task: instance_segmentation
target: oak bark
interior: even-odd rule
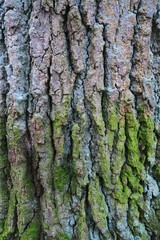
[[[160,0],[49,0],[0,0],[0,7],[0,239],[5,240],[72,240],[110,240],[114,239],[123,240],[141,240],[160,239],[160,102]]]

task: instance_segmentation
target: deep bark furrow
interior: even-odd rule
[[[0,232],[1,234],[4,230],[5,218],[7,213],[9,197],[9,189],[6,187],[10,188],[11,187],[9,170],[8,155],[8,147],[7,140],[6,135],[7,137],[6,130],[7,113],[6,106],[6,97],[8,89],[8,87],[6,75],[5,66],[7,62],[6,48],[5,43],[4,32],[4,28],[3,24],[5,12],[4,6],[4,2],[2,1],[0,8],[0,25],[1,29],[0,46],[0,52],[1,50],[0,59],[0,90],[1,88],[0,95],[0,193],[1,191],[0,200],[0,213],[1,211],[0,220]]]
[[[35,205],[34,192],[34,186],[32,182],[30,164],[30,143],[28,137],[26,121],[28,86],[29,57],[28,44],[28,36],[27,32],[28,30],[27,21],[28,21],[30,2],[24,6],[21,1],[20,6],[15,6],[10,3],[10,4],[5,1],[5,13],[3,27],[5,28],[4,33],[8,57],[8,64],[6,65],[7,73],[7,77],[10,87],[7,96],[7,110],[8,114],[7,121],[8,156],[10,163],[10,173],[13,186],[10,192],[10,196],[8,210],[5,223],[5,229],[2,235],[2,238],[6,238],[14,234],[15,238],[18,235],[23,238],[24,230],[26,226],[34,214]],[[11,37],[15,34],[16,39]],[[19,22],[19,18],[21,18],[21,22]]]
[[[41,0],[27,1],[21,0],[11,1],[5,0],[0,3],[0,109],[0,239],[5,240],[19,239],[24,240],[62,240],[77,239],[82,240],[143,239],[148,240],[160,238],[159,226],[160,210],[160,139],[160,89],[159,74],[160,30],[159,23],[160,19],[159,0],[117,0]]]

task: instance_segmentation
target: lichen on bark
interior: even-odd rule
[[[160,0],[118,0],[108,1],[100,0],[33,0],[1,0],[0,5],[0,239],[5,240],[48,240],[52,239],[63,240],[85,240],[140,239],[144,240],[159,239],[160,201],[160,93],[159,58],[160,36]]]

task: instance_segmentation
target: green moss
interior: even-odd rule
[[[105,135],[105,126],[104,121],[102,116],[102,112],[100,112],[97,118],[96,110],[95,108],[95,112],[93,114],[93,122],[95,127],[96,133],[96,143],[98,151],[97,152],[96,156],[96,160],[99,164],[100,172],[102,177],[104,181],[104,183],[107,188],[111,188],[110,173],[110,162],[109,155],[107,155],[106,150],[106,145],[107,143]]]
[[[97,131],[98,134],[103,136],[105,133],[105,126],[103,118],[101,113],[100,112],[98,118],[95,113],[93,116],[95,117],[93,119],[95,123],[95,127]]]
[[[113,131],[109,130],[107,130],[107,143],[110,150],[111,151],[113,146],[114,138],[115,133]]]
[[[99,137],[98,142],[97,141],[99,155],[100,161],[99,159],[100,172],[103,179],[106,187],[109,189],[111,189],[111,178],[110,165],[110,161],[109,157],[106,152],[106,142],[105,137]]]
[[[58,106],[54,114],[53,112],[51,117],[53,122],[54,135],[55,140],[56,139],[60,138],[63,134],[63,127],[67,124],[68,118],[68,111],[70,103],[70,96],[68,95],[64,96],[63,97],[62,102],[60,106]]]
[[[66,167],[58,166],[54,166],[54,183],[55,189],[63,192],[66,188],[69,183],[69,175],[66,169],[64,168]]]
[[[4,230],[2,234],[0,235],[0,239],[4,240],[8,240],[9,236],[11,235],[13,235],[11,234],[15,232],[15,217],[16,201],[16,195],[14,190],[11,190],[10,195],[8,211],[4,226]]]
[[[115,132],[118,128],[118,114],[117,114],[115,106],[112,106],[112,103],[110,107],[108,107],[109,110],[107,120],[107,143],[110,150],[112,150],[114,140]]]
[[[132,168],[126,164],[125,164],[123,168],[121,178],[122,176],[122,182],[123,180],[123,179],[127,178],[127,181],[129,185],[133,192],[135,192],[135,191],[140,193],[140,195],[143,191],[142,185],[140,184],[140,180],[144,179],[143,178],[142,176],[142,179],[141,179],[136,176],[136,174],[134,174]]]
[[[14,174],[14,180],[13,177],[12,177],[13,181],[16,186],[15,192],[17,201],[16,205],[18,216],[18,220],[17,224],[19,231],[20,235],[24,230],[24,226],[28,224],[28,222],[32,219],[34,212],[35,207],[34,196],[35,192],[33,187],[31,175],[29,174],[27,169],[26,162],[23,162],[15,168],[14,167],[12,175]]]
[[[129,216],[129,222],[130,226],[134,227],[134,222],[135,218],[138,219],[139,219],[140,213],[139,213],[137,205],[135,204],[135,200],[130,200],[129,205],[129,214],[128,212]]]
[[[80,139],[80,128],[78,124],[74,124],[72,128],[72,132],[73,148],[73,152],[72,154],[73,158],[77,159],[77,157],[78,159],[81,151],[82,145],[81,146],[82,139]]]
[[[78,216],[77,223],[77,228],[78,240],[88,240],[88,228],[86,223],[86,219],[85,206],[84,207],[85,202],[85,198],[84,197],[81,201],[81,207],[80,212]]]
[[[6,119],[4,117],[0,117],[0,140],[4,138],[4,136],[6,133]]]
[[[153,169],[153,173],[156,178],[156,179],[160,179],[160,163],[159,162],[153,167],[152,171]]]
[[[154,200],[153,205],[154,209],[160,210],[160,195],[158,195]]]
[[[127,162],[133,167],[137,168],[137,171],[139,167],[140,155],[138,144],[138,132],[139,126],[138,122],[135,117],[134,113],[131,111],[126,113],[126,140],[127,158]]]
[[[5,118],[0,118],[0,168],[2,168],[6,167],[7,163],[7,159],[8,157],[7,152],[7,148],[6,133],[6,122]]]
[[[119,121],[118,128],[117,138],[116,149],[117,151],[122,152],[124,148],[126,138],[125,131],[125,121],[123,116]]]
[[[20,126],[16,125],[16,122],[15,124],[13,119],[9,117],[7,122],[7,126],[8,142],[8,147],[9,149],[13,149],[15,146],[17,151],[18,151],[17,146],[18,145],[21,143],[22,136],[22,132],[19,127]]]
[[[64,119],[64,116],[66,116],[62,113],[57,113],[55,119],[53,123],[54,133],[54,138],[56,138],[56,139],[61,137],[63,132],[63,127],[61,127],[65,124],[63,123]]]
[[[112,196],[116,199],[122,204],[126,204],[128,201],[128,199],[131,193],[131,191],[128,186],[123,186],[123,185],[120,179],[119,178],[116,186],[116,187],[112,193]]]
[[[34,219],[29,225],[23,234],[20,239],[23,240],[37,240],[39,237],[39,232],[40,230],[38,220]]]
[[[146,224],[149,230],[153,235],[155,239],[160,239],[160,218],[156,215],[154,211],[151,210],[149,214],[147,224]]]
[[[117,188],[115,193],[114,191],[114,196],[119,202],[123,204],[127,203],[128,199],[128,198],[133,199],[138,199],[139,197],[143,192],[143,188],[141,184],[140,185],[140,181],[145,179],[145,171],[143,163],[140,160],[140,155],[138,141],[138,135],[139,125],[134,113],[133,110],[129,110],[126,114],[125,119],[125,129],[123,123],[121,126],[121,132],[119,138],[120,145],[119,146],[117,141],[116,149],[118,144],[119,155],[119,156],[117,155],[115,160],[114,163],[112,171],[116,174],[121,174],[121,178],[118,179]],[[125,153],[126,157],[126,164],[124,164],[122,170],[121,168],[123,163],[122,160],[121,160]],[[120,156],[120,152],[124,154]],[[123,141],[121,141],[121,138],[123,138]],[[124,151],[126,147],[126,152],[124,152]],[[124,142],[125,140],[125,144],[124,146]],[[119,173],[118,171],[117,169],[119,169]],[[126,136],[126,141],[125,139]]]
[[[121,204],[126,204],[128,200],[128,198],[131,192],[127,185],[124,184],[124,187],[120,179],[120,175],[122,167],[124,163],[125,149],[125,142],[126,138],[125,133],[125,121],[123,117],[119,120],[118,128],[118,132],[115,139],[114,140],[116,144],[115,143],[115,148],[112,156],[113,160],[111,167],[112,175],[112,184],[116,185],[115,186],[115,188],[112,192],[112,194],[113,198],[117,199]]]
[[[75,194],[80,195],[78,194],[76,194],[78,193],[77,192],[79,188],[81,193],[81,187],[77,181],[77,179],[74,173],[72,175],[72,179],[70,187],[71,189],[72,194],[75,195],[77,195]]]
[[[6,228],[8,229],[8,233],[12,232],[12,228],[13,230],[15,226],[15,217],[16,211],[18,215],[18,219],[17,226],[20,234],[24,231],[24,227],[30,220],[33,216],[35,207],[35,203],[33,198],[34,194],[34,191],[31,178],[30,179],[30,174],[27,175],[26,167],[26,163],[23,163],[23,167],[21,163],[21,165],[17,166],[16,171],[14,169],[14,173],[16,176],[14,180],[14,184],[16,185],[16,189],[12,191],[15,195],[11,194],[9,204],[9,209],[6,221],[5,228]],[[18,201],[17,203],[15,199],[15,197]]]
[[[155,147],[155,139],[154,126],[154,122],[152,118],[144,107],[139,109],[139,118],[140,124],[139,135],[139,139],[143,155],[144,160],[146,160],[146,159],[150,162],[152,161],[152,157],[154,157]]]
[[[131,167],[135,169],[135,171],[134,173],[137,178],[143,180],[145,179],[145,170],[143,160],[140,156],[139,143],[138,135],[140,131],[139,125],[134,113],[132,109],[131,111],[127,112],[126,115],[126,150],[127,162]]]
[[[4,168],[9,166],[8,165],[7,161],[8,157],[7,150],[2,148],[1,147],[1,143],[0,145],[0,150],[1,148],[0,152],[1,150],[0,157],[0,168]]]
[[[83,148],[82,150],[83,146],[84,142],[83,143],[84,133],[84,122],[80,122],[81,125],[75,124],[72,127],[72,140],[73,144],[72,153],[72,169],[75,177],[80,185],[81,186],[86,186],[86,185],[88,181],[88,172],[87,167],[85,163],[85,158]]]
[[[63,162],[64,154],[64,143],[65,145],[64,133],[68,120],[68,115],[70,103],[70,97],[71,96],[67,95],[65,96],[64,96],[60,105],[56,106],[56,107],[52,113],[51,115],[53,130],[53,135],[55,151],[56,152],[55,159],[56,162]]]
[[[1,217],[0,222],[0,233],[4,232],[3,231],[4,224],[7,211],[8,207],[8,189],[7,182],[8,158],[7,146],[6,133],[6,119],[1,117],[0,118],[0,213]],[[5,172],[4,170],[5,168]]]
[[[148,157],[150,157],[151,154],[152,156],[152,151],[154,143],[154,135],[153,130],[154,132],[154,127],[153,123],[151,119],[146,119],[146,121],[142,121],[141,124],[139,135],[139,138],[144,147]]]
[[[58,233],[57,234],[55,238],[55,240],[71,240],[71,239],[66,233],[60,232]]]
[[[109,107],[108,119],[107,124],[108,124],[108,128],[112,131],[113,131],[117,130],[118,126],[118,114],[117,114],[115,106],[110,106],[112,107]]]
[[[151,131],[152,125],[150,120],[146,127],[144,114],[138,112],[138,117],[136,118],[135,112],[131,109],[127,109],[126,116],[125,126],[126,136],[125,149],[126,147],[126,157],[127,155],[126,163],[123,167],[121,175],[122,180],[123,184],[127,184],[131,190],[131,193],[129,197],[129,208],[128,219],[130,227],[135,236],[140,236],[144,240],[147,235],[147,233],[144,226],[140,222],[140,226],[135,225],[135,222],[138,222],[140,216],[139,212],[139,208],[143,208],[143,194],[144,190],[141,181],[145,181],[145,170],[144,163],[148,155],[148,151],[146,147],[147,145],[153,148],[153,141],[147,140],[145,139],[150,136],[145,135],[150,127],[151,135],[153,128]],[[142,112],[145,109],[141,109]],[[142,231],[143,227],[145,230]],[[141,204],[138,203],[141,202]]]
[[[94,220],[97,225],[97,226],[101,232],[106,238],[110,237],[109,230],[108,232],[107,219],[108,212],[107,207],[105,201],[104,195],[102,193],[100,189],[100,186],[98,176],[95,180],[90,183],[89,187],[88,200],[90,204],[91,208],[92,215]]]
[[[115,140],[116,146],[115,144],[115,149],[113,153],[113,156],[112,156],[114,160],[112,164],[111,170],[114,175],[119,176],[119,175],[121,171],[121,169],[124,163],[125,150],[124,146],[125,148],[125,141],[126,139],[124,125],[124,119],[122,119],[124,118],[120,119],[119,126],[119,130],[117,134],[117,136]],[[115,182],[113,178],[113,184],[116,184],[116,180]]]

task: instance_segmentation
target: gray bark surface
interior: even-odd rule
[[[5,240],[121,240],[145,240],[160,239],[160,54],[160,0],[154,0],[5,0],[0,0],[0,239]]]

